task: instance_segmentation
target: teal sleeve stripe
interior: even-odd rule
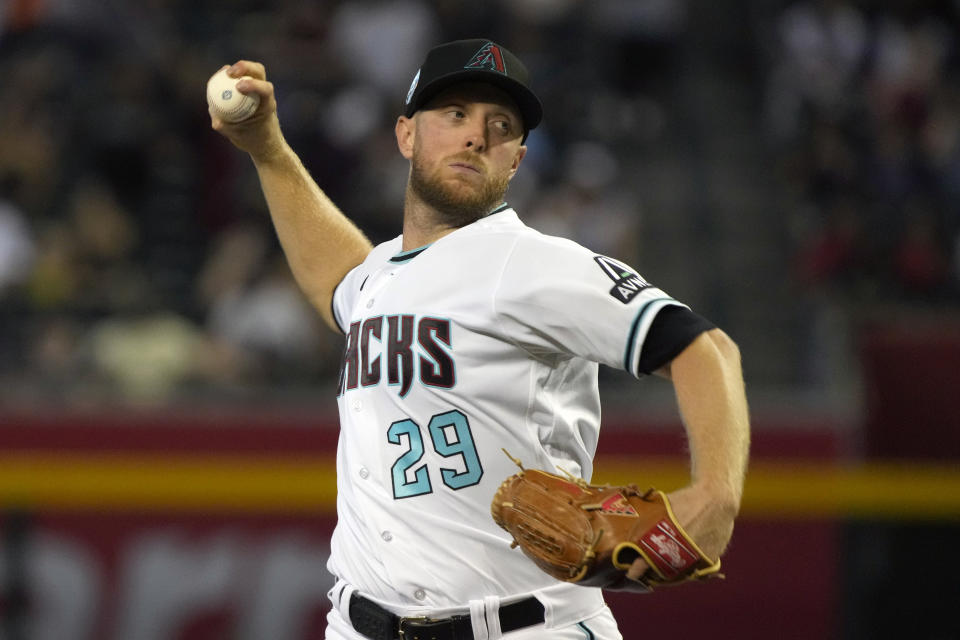
[[[401,252],[389,259],[390,262],[396,264],[405,262],[411,260],[427,249],[431,245],[429,244],[417,248]]]
[[[674,304],[684,306],[672,298],[668,296],[647,300],[640,308],[631,328],[628,338],[623,369],[640,378],[633,364],[635,357],[639,359],[639,352],[636,348],[637,338],[640,331],[641,327],[646,326],[648,328],[657,312],[664,306]]]

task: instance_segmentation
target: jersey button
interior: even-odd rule
[[[371,308],[372,307],[374,303],[374,299],[372,298],[366,303],[366,307],[369,308]]]
[[[416,600],[421,600],[425,599],[426,595],[425,591],[423,589],[419,589],[414,592],[414,596]]]
[[[369,476],[369,472],[366,468],[362,468],[359,470],[359,474],[362,479],[367,479]]]
[[[381,535],[382,539],[386,542],[390,542],[393,538],[392,533],[388,531],[384,531]]]
[[[362,410],[363,406],[363,402],[359,399],[355,399],[352,404],[352,406],[353,410],[358,412]]]

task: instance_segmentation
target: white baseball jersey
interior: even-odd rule
[[[600,424],[598,362],[636,373],[648,327],[660,308],[681,304],[646,282],[629,267],[568,240],[543,235],[524,225],[506,204],[488,216],[417,250],[401,252],[402,237],[381,244],[338,285],[333,302],[334,318],[347,336],[339,393],[338,517],[328,569],[368,596],[413,615],[461,606],[486,596],[512,597],[535,594],[545,603],[548,623],[562,624],[587,617],[603,606],[600,590],[558,582],[540,570],[517,549],[510,549],[511,536],[493,522],[489,505],[501,481],[519,470],[502,449],[530,468],[562,469],[590,480]]]

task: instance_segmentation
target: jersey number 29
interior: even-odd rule
[[[439,467],[443,483],[451,489],[456,490],[477,484],[482,477],[483,472],[466,415],[456,409],[432,416],[427,427],[432,445],[437,454],[445,458],[461,456],[463,470],[449,467]],[[401,446],[401,437],[406,436],[408,450],[391,466],[394,495],[395,499],[405,498],[432,493],[430,474],[426,462],[413,469],[421,460],[425,452],[424,441],[420,426],[410,418],[390,424],[387,434],[388,442]]]

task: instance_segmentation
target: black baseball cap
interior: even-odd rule
[[[512,97],[520,111],[525,129],[525,134],[537,126],[542,118],[542,107],[540,101],[528,86],[530,73],[518,58],[504,47],[486,39],[468,39],[444,43],[431,49],[414,78],[407,94],[403,115],[410,117],[443,89],[460,82],[482,82],[492,84],[502,89]]]

